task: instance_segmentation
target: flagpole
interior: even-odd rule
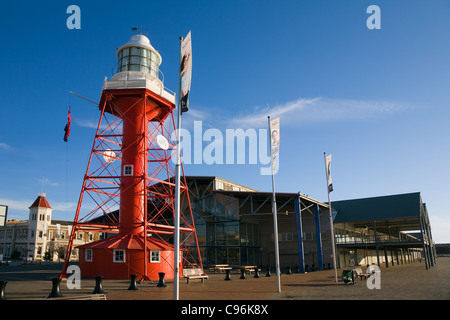
[[[275,189],[275,182],[273,166],[274,167],[273,151],[271,143],[271,133],[270,116],[268,116],[269,132],[269,139],[271,154],[271,161],[272,183],[272,188],[273,192],[272,201],[272,206],[274,225],[274,231],[275,253],[276,264],[277,284],[277,291],[281,293],[280,273],[279,252],[278,237],[277,214],[276,198]]]
[[[177,138],[177,154],[176,171],[175,194],[175,204],[174,227],[175,228],[174,235],[174,300],[179,300],[179,281],[180,247],[180,192],[181,158],[180,145],[181,135],[180,131],[181,127],[181,75],[179,78],[178,107],[177,110],[177,129],[176,134]],[[183,38],[180,36],[180,62],[182,57],[181,52],[181,46]]]
[[[336,283],[338,282],[337,275],[336,258],[335,241],[334,227],[332,215],[332,207],[330,197],[330,191],[328,183],[329,179],[329,174],[327,166],[326,156],[326,152],[324,152],[325,168],[326,172],[327,190],[328,195],[329,215],[331,232],[332,250],[333,264],[335,281]]]

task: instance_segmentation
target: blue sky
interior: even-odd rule
[[[333,200],[340,200],[420,191],[430,215],[435,242],[450,242],[450,216],[446,204],[450,189],[449,145],[450,21],[450,1],[323,0],[297,1],[216,0],[154,1],[56,1],[2,4],[0,27],[2,46],[0,53],[0,105],[0,204],[9,205],[9,219],[27,219],[29,206],[43,188],[54,211],[53,218],[72,220],[88,159],[99,111],[96,106],[68,93],[73,92],[98,102],[104,77],[110,75],[116,63],[115,50],[130,39],[132,27],[142,27],[163,59],[161,67],[167,88],[177,92],[178,81],[179,37],[192,31],[193,69],[190,106],[192,110],[183,116],[183,126],[192,130],[194,121],[202,121],[203,128],[232,129],[242,128],[267,129],[267,116],[280,116],[281,128],[280,169],[276,176],[276,191],[303,193],[322,201],[327,201],[323,153],[332,154]],[[184,166],[187,175],[213,175],[263,191],[271,191],[271,177],[260,175],[261,165],[190,165]],[[81,8],[81,30],[68,30],[66,8],[74,3]],[[366,25],[368,5],[377,4],[381,11],[381,30],[369,30]],[[62,142],[69,104],[72,109],[72,128],[69,143]]]

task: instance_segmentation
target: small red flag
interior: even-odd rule
[[[67,142],[70,135],[71,116],[71,110],[69,106],[68,117],[68,121],[64,129],[65,133],[64,137],[64,141]]]

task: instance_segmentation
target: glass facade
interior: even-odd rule
[[[118,72],[127,71],[138,71],[146,73],[158,78],[159,71],[160,59],[156,53],[144,48],[132,47],[130,48],[126,48],[120,51],[119,53]]]
[[[233,203],[228,197],[227,201],[222,201],[220,195],[210,194],[199,199],[191,199],[191,205],[193,212],[195,222],[197,237],[204,265],[224,264],[235,265],[259,265],[260,261],[260,255],[259,226],[256,224],[243,223],[239,221],[237,202]]]

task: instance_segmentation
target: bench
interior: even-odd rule
[[[353,270],[357,273],[356,274],[358,278],[359,276],[360,280],[366,279],[372,274],[367,273],[363,273],[362,269],[360,268],[356,268]]]
[[[208,276],[204,274],[202,269],[200,268],[184,268],[182,272],[184,277],[187,278],[187,284],[190,284],[190,280],[193,279],[200,279],[203,284],[204,282],[204,280],[209,278]]]

